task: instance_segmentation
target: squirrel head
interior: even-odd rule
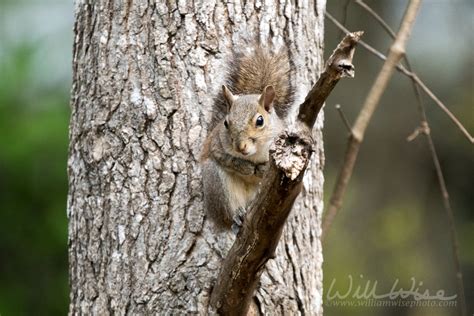
[[[275,89],[271,86],[266,86],[260,95],[255,94],[235,96],[224,84],[223,89],[223,95],[227,104],[227,115],[223,123],[230,142],[234,151],[241,155],[252,159],[252,156],[263,155],[267,155],[267,152],[263,153],[258,151],[268,150],[268,144],[273,140],[272,118],[274,115],[273,102],[275,98]]]

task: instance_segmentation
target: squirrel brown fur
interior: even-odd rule
[[[294,68],[286,51],[282,49],[274,52],[257,44],[251,53],[235,53],[229,67],[226,83],[214,100],[213,115],[201,157],[203,181],[204,199],[207,215],[219,229],[229,229],[234,224],[240,224],[249,202],[255,197],[269,161],[269,147],[277,134],[282,130],[288,112],[293,102],[294,94],[292,79]]]

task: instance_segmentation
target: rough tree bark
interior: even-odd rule
[[[255,1],[225,3],[214,1],[115,1],[77,1],[73,64],[74,73],[71,105],[68,214],[69,221],[70,297],[70,314],[109,314],[192,313],[205,314],[208,310],[210,294],[222,262],[235,237],[228,233],[216,234],[204,215],[198,158],[211,114],[212,98],[222,82],[222,70],[231,47],[240,47],[244,41],[259,36],[263,40],[271,38],[274,44],[288,46],[296,66],[297,104],[299,104],[316,80],[322,65],[323,23],[325,2]],[[322,256],[320,243],[323,175],[322,118],[320,117],[315,131],[316,149],[305,177],[303,192],[297,200],[284,231],[274,259],[268,262],[254,300],[253,311],[259,314],[322,314]]]

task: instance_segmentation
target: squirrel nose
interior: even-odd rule
[[[248,153],[248,147],[246,143],[243,142],[239,144],[238,148],[240,153],[244,154],[242,155],[247,155]]]

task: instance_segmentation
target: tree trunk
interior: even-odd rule
[[[232,233],[216,233],[206,217],[203,207],[200,168],[198,160],[211,114],[212,99],[222,84],[223,70],[232,47],[242,48],[243,42],[259,37],[263,43],[270,38],[275,45],[288,45],[296,68],[297,104],[301,101],[316,80],[322,64],[324,0],[312,2],[234,1],[227,4],[205,0],[159,1],[155,3],[135,1],[77,1],[73,63],[72,112],[70,125],[68,218],[69,223],[70,297],[70,314],[206,314],[209,309],[209,298],[222,261],[234,240]],[[315,131],[316,151],[305,177],[304,188],[293,209],[277,249],[276,258],[268,263],[254,300],[253,311],[258,314],[293,314],[322,315],[322,255],[320,241],[323,174],[322,118]]]

